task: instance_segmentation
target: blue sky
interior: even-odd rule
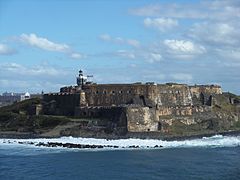
[[[33,0],[0,0],[0,93],[7,91],[22,92],[53,92],[58,91],[61,86],[75,84],[75,78],[79,69],[83,69],[87,74],[94,75],[93,80],[99,83],[125,83],[141,81],[143,82],[152,81],[159,83],[174,82],[192,84],[220,84],[224,91],[240,94],[240,17],[240,2],[236,0],[215,0],[194,1],[174,0],[170,1],[142,0],[122,1],[98,0],[58,0],[41,1]]]

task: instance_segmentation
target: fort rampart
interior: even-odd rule
[[[125,128],[130,132],[161,131],[165,129],[175,121],[179,121],[185,124],[194,124],[196,119],[195,116],[200,113],[211,111],[211,107],[213,103],[217,103],[217,97],[222,94],[221,86],[215,85],[199,85],[189,86],[185,84],[168,83],[164,84],[147,83],[119,84],[97,84],[84,82],[84,79],[81,73],[78,79],[78,86],[74,86],[64,87],[60,89],[60,93],[50,94],[44,94],[45,108],[45,114],[66,115],[81,118],[93,118],[102,119],[102,122],[107,122],[104,120],[108,119],[108,124],[104,124],[107,126],[111,126],[112,129]],[[101,124],[101,120],[97,122]]]

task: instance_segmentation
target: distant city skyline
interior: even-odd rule
[[[151,0],[147,1],[141,0],[124,1],[91,0],[87,1],[65,0],[34,1],[28,0],[0,0],[0,94],[7,92],[26,92],[35,93],[59,91],[62,86],[76,84],[76,77],[80,68],[87,74],[94,76],[93,80],[98,83],[122,83],[145,82],[153,81],[160,84],[171,82],[192,84],[216,84],[221,85],[224,91],[240,94],[240,0],[198,0],[194,1],[180,0],[161,0],[157,1]]]

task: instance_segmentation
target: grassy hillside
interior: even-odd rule
[[[0,109],[0,131],[8,131],[29,132],[35,132],[41,130],[50,129],[60,124],[64,124],[70,121],[69,120],[69,119],[65,117],[60,117],[41,115],[37,116],[33,114],[35,106],[35,105],[41,103],[41,99],[37,98],[33,98],[33,99],[26,100],[21,102],[18,102],[8,106],[2,107]]]
[[[20,111],[27,113],[25,114],[30,114],[30,112],[34,106],[34,105],[39,104],[41,103],[41,99],[39,98],[32,98],[24,101],[18,102],[17,102],[11,105],[2,107],[0,109],[0,113],[6,112],[10,112],[17,113],[22,112]]]

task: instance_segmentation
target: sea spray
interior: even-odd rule
[[[211,137],[205,137],[198,139],[185,140],[177,141],[171,141],[151,139],[132,139],[134,138],[127,139],[109,140],[105,139],[85,138],[64,137],[58,138],[54,138],[24,139],[0,139],[0,146],[14,145],[29,146],[43,146],[47,144],[51,144],[50,148],[59,148],[61,143],[65,145],[61,146],[67,148],[66,144],[70,144],[73,147],[79,148],[77,146],[81,147],[85,147],[89,149],[93,147],[99,147],[107,149],[125,149],[134,148],[145,149],[150,148],[148,149],[157,148],[176,148],[199,147],[233,147],[240,146],[240,136],[228,136],[216,135]]]

